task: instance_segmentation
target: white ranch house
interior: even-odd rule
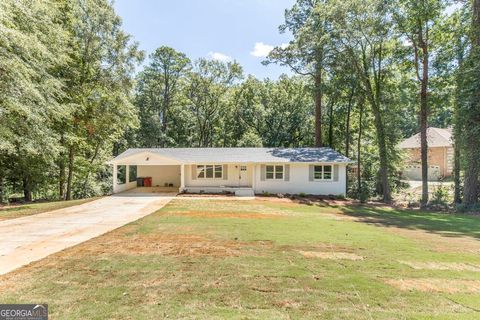
[[[113,166],[113,192],[117,193],[132,189],[137,188],[137,178],[151,178],[151,188],[168,188],[179,192],[198,193],[221,193],[230,192],[242,196],[248,196],[265,193],[282,193],[297,194],[301,193],[319,195],[346,195],[346,167],[352,161],[331,148],[150,148],[148,149],[129,149],[108,162]]]

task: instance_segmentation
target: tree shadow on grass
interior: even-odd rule
[[[339,208],[343,214],[356,218],[361,222],[384,227],[393,227],[414,230],[421,230],[442,235],[443,236],[452,237],[467,236],[480,239],[480,217],[461,214],[453,214],[434,212],[412,210],[396,209],[385,207],[379,207],[372,205],[347,205]]]

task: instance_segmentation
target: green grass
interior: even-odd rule
[[[32,215],[45,212],[64,208],[81,204],[97,199],[95,198],[88,198],[90,199],[85,199],[65,201],[57,201],[47,202],[31,203],[15,205],[7,206],[0,206],[0,221],[3,220],[12,219],[24,216]]]
[[[0,278],[0,303],[48,303],[52,319],[159,319],[163,318],[210,319],[314,319],[478,319],[480,315],[480,291],[459,290],[402,290],[386,282],[393,280],[453,281],[470,280],[473,288],[480,282],[480,272],[447,270],[415,269],[398,261],[457,263],[480,266],[480,219],[469,216],[394,210],[385,208],[346,206],[314,206],[268,201],[233,201],[176,199],[159,211],[115,231],[52,256]],[[337,260],[304,257],[299,251],[332,252],[347,252],[364,258],[362,260]]]

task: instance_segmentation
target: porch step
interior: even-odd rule
[[[236,195],[234,196],[245,197],[252,197],[254,196],[254,192],[252,188],[246,187],[238,187],[222,186],[214,187],[190,186],[184,188],[184,192],[189,193],[200,193],[198,194],[207,193],[217,194],[220,193],[232,193]]]
[[[255,196],[253,189],[238,189],[236,190],[235,191],[235,196],[244,197],[251,197]]]

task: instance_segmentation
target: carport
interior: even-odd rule
[[[183,177],[184,165],[179,163],[176,159],[170,159],[147,151],[145,152],[132,154],[110,161],[109,164],[113,165],[113,193],[118,193],[126,191],[146,193],[159,192],[177,192],[184,187],[184,181]],[[146,187],[136,182],[142,178],[150,178],[151,182],[151,186]]]

